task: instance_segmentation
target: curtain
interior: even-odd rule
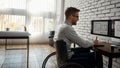
[[[63,11],[64,7],[64,0],[0,0],[0,31],[4,31],[8,28],[13,31],[24,31],[24,27],[26,27],[28,32],[31,34],[30,39],[30,43],[39,43],[48,42],[48,39],[49,31],[51,31],[55,29],[56,29],[57,25],[61,23],[62,21],[63,23],[64,13],[63,15],[64,9]]]
[[[62,20],[63,17],[61,16],[62,14],[60,13],[65,11],[61,9],[64,9],[62,8],[64,3],[63,4],[63,0],[58,1],[60,0],[32,0],[28,2],[28,6],[27,9],[29,13],[28,12],[29,17],[28,17],[31,23],[27,22],[29,23],[28,26],[28,30],[31,34],[31,42],[34,42],[32,43],[37,42],[35,43],[42,42],[48,42],[48,40],[49,32],[55,29],[56,29],[57,25],[58,25],[60,20]],[[36,26],[40,26],[37,28],[36,27]],[[35,27],[36,29],[34,29]]]

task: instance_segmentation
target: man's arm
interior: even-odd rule
[[[64,33],[65,31],[65,36],[71,41],[74,43],[78,44],[80,46],[85,48],[89,48],[89,47],[93,46],[93,43],[90,43],[90,42],[83,39],[79,37],[73,28],[74,27],[66,27]]]

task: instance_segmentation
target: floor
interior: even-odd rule
[[[26,63],[27,59],[26,61],[27,57],[26,59],[27,55],[27,51],[25,50],[5,50],[5,49],[4,45],[0,45],[0,59],[1,63],[0,61],[1,68],[27,68],[26,64],[28,63]],[[46,56],[56,50],[47,44],[33,44],[35,45],[30,45],[30,50],[28,51],[30,51],[29,55],[30,53],[29,60],[29,68],[42,68],[42,63]],[[47,66],[46,68],[55,68],[57,67],[56,64],[57,66],[56,62],[56,58],[55,60],[56,56],[54,56],[48,61]],[[27,46],[25,45],[9,45],[8,48],[24,48]]]

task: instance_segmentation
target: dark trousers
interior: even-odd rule
[[[98,68],[103,68],[103,58],[101,53],[96,51],[95,53],[96,61],[95,60],[96,66]]]
[[[98,68],[103,68],[103,61],[102,54],[98,52],[90,52],[90,49],[88,48],[74,48],[70,49],[74,52],[74,55],[70,58],[72,59],[76,58],[80,58],[82,59],[75,61],[81,64],[86,68],[95,68],[95,66]]]

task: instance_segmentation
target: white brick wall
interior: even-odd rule
[[[75,29],[79,35],[80,36],[83,38],[91,40],[95,38],[95,35],[91,35],[90,32],[91,26],[90,22],[91,24],[91,20],[97,20],[112,19],[120,19],[120,0],[64,0],[65,2],[65,6],[64,10],[65,9],[68,7],[73,6],[71,7],[75,7],[79,9],[80,9],[80,16],[77,26],[75,26],[74,25]],[[113,64],[113,68],[120,68],[120,58],[115,59],[117,58],[115,58]],[[112,38],[107,37],[103,36],[98,36],[100,41],[108,41],[108,40],[112,41]],[[104,56],[104,68],[107,68],[108,62],[108,58]],[[120,39],[116,39],[119,41],[120,41]],[[115,38],[114,39],[115,41]]]

